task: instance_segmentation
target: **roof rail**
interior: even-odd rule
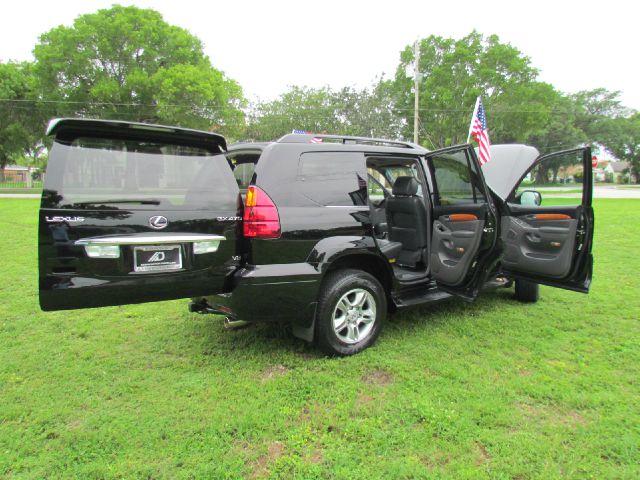
[[[417,149],[421,149],[421,146],[409,142],[376,138],[323,134],[287,134],[276,141],[279,143],[319,143],[313,139],[329,140],[329,143],[357,144],[366,145],[384,146]]]

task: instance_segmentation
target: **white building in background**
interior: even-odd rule
[[[622,176],[627,174],[630,166],[628,162],[624,161],[607,160],[598,162],[598,166],[594,170],[594,181],[599,182],[603,182],[607,181],[607,177],[614,183],[619,183],[619,178]]]
[[[609,181],[613,183],[619,183],[619,178],[622,176],[626,176],[625,171],[628,175],[628,170],[630,166],[628,162],[624,161],[620,161],[602,146],[598,146],[593,149],[594,156],[595,154],[599,160],[597,166],[593,171],[593,178],[595,182],[604,182]]]

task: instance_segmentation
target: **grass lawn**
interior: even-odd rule
[[[0,188],[0,194],[41,194],[42,192],[42,188]]]
[[[31,187],[27,188],[27,182],[22,182],[6,181],[0,182],[0,193],[41,193],[43,188],[43,182],[37,180],[31,182]]]
[[[333,479],[494,478],[499,479],[640,478],[640,229],[638,200],[596,200],[595,280],[589,296],[543,287],[539,303],[527,306],[513,301],[511,291],[488,292],[473,304],[450,302],[401,312],[392,317],[375,347],[351,358],[329,359],[275,328],[264,325],[237,331],[224,331],[219,317],[188,314],[185,301],[44,314],[37,304],[37,200],[0,200],[0,245],[3,252],[0,315],[0,478],[270,478]]]
[[[581,188],[577,188],[575,189],[557,189],[549,190],[539,189],[538,191],[545,196],[548,196],[560,194],[579,194],[583,193]]]

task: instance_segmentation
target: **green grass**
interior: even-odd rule
[[[580,188],[576,188],[578,189],[550,189],[548,190],[540,189],[539,192],[545,195],[566,194],[580,194],[582,193],[582,189]]]
[[[27,182],[13,182],[9,181],[7,182],[0,182],[0,192],[3,192],[8,189],[20,189],[20,190],[24,189],[31,190],[31,189],[42,190],[43,182],[41,181],[35,181],[31,182],[33,187],[27,187]]]
[[[2,187],[4,188],[0,188],[0,194],[41,194],[42,192],[42,188],[16,188]]]
[[[37,303],[37,200],[0,200],[0,245],[3,251],[0,316],[0,476],[7,478],[269,478],[333,479],[494,478],[499,479],[634,478],[640,477],[640,254],[639,200],[596,200],[595,279],[589,296],[543,287],[539,303],[527,306],[513,301],[511,291],[487,292],[473,305],[456,301],[405,311],[392,317],[375,346],[351,358],[331,359],[273,327],[261,326],[231,332],[223,330],[220,317],[191,315],[183,301],[69,312],[41,313]]]

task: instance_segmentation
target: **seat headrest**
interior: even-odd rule
[[[414,177],[410,176],[401,176],[397,178],[392,189],[392,194],[395,196],[412,196],[417,194],[418,188],[418,182]]]

